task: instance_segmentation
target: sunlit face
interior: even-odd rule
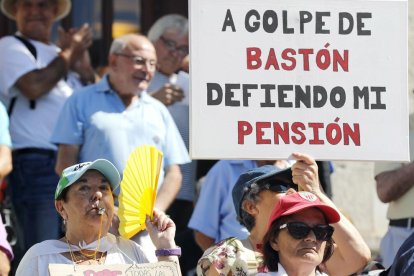
[[[95,229],[98,233],[101,221],[102,218],[102,233],[106,234],[111,224],[114,211],[114,200],[109,182],[99,171],[93,170],[88,170],[77,182],[68,187],[68,191],[66,201],[60,200],[57,203],[57,207],[59,211],[59,205],[62,205],[63,209],[60,213],[67,221],[67,230],[70,231],[71,227],[76,228]],[[104,212],[101,216],[98,212],[99,208],[105,208]]]
[[[115,75],[116,80],[116,90],[121,95],[136,95],[138,94],[147,88],[149,83],[153,77],[156,69],[156,55],[154,47],[150,42],[140,38],[141,39],[131,40],[127,45],[120,53],[110,55],[111,62],[110,60],[111,69]]]
[[[188,54],[188,35],[182,35],[173,30],[168,30],[155,42],[154,47],[155,45],[158,61],[158,70],[164,74],[168,75],[172,74],[181,68],[181,64],[183,60]]]
[[[52,26],[57,13],[57,8],[56,1],[52,0],[19,0],[14,4],[16,23],[19,31],[25,36],[29,38],[45,42],[46,44],[48,41]]]
[[[308,265],[314,267],[314,268],[322,262],[326,245],[326,241],[320,241],[316,239],[313,231],[310,231],[308,235],[304,238],[299,240],[292,237],[286,228],[280,230],[279,234],[275,238],[271,245],[274,250],[278,251],[280,262],[285,269],[288,267],[294,267],[300,265]],[[299,212],[287,218],[287,222],[299,221],[304,223],[311,227],[321,224],[325,225],[326,221],[321,211],[316,208],[310,208]]]

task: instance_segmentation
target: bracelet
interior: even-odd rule
[[[181,248],[179,247],[175,248],[167,249],[159,249],[155,250],[155,254],[157,257],[160,256],[181,256]]]

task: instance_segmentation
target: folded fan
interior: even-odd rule
[[[118,216],[120,220],[119,233],[124,237],[129,239],[140,231],[145,229],[145,219],[148,214],[151,218],[156,197],[159,175],[162,163],[162,158],[163,154],[156,147],[148,145],[143,145],[136,148],[130,155],[123,173],[123,177],[120,186]]]

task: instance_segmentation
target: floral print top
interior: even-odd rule
[[[229,276],[240,276],[255,275],[259,272],[266,272],[265,267],[264,269],[262,255],[252,249],[248,240],[239,241],[237,238],[231,237],[220,242],[206,250],[202,257],[200,259],[197,266],[197,275],[200,276],[212,275]]]

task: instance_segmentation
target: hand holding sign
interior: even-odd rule
[[[300,153],[295,152],[291,155],[297,161],[291,166],[293,182],[298,185],[300,191],[306,191],[314,193],[318,193],[321,191],[318,173],[318,167],[314,159],[308,155]]]

